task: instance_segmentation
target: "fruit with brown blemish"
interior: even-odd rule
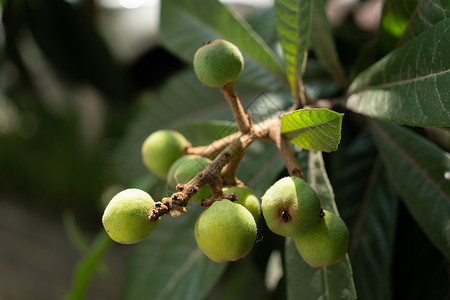
[[[320,210],[320,201],[315,191],[303,180],[297,177],[290,176],[280,179],[269,188],[262,197],[261,208],[267,225],[271,231],[279,235],[287,237],[293,237],[300,236],[307,233],[314,225],[318,218]]]

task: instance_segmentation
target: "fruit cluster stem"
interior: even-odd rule
[[[288,171],[291,176],[295,176],[305,180],[295,155],[288,142],[281,134],[281,120],[278,116],[256,124],[252,124],[250,114],[246,115],[238,98],[234,91],[234,83],[230,83],[223,86],[222,90],[232,110],[239,128],[239,132],[230,135],[214,142],[207,146],[197,147],[188,147],[185,154],[196,154],[215,159],[203,171],[198,173],[195,177],[185,184],[178,184],[176,188],[177,192],[159,202],[156,203],[149,217],[149,221],[156,221],[162,216],[170,214],[175,217],[186,211],[185,208],[189,201],[201,188],[207,184],[211,187],[212,195],[212,199],[207,199],[203,201],[202,206],[210,206],[214,201],[225,199],[236,200],[233,195],[224,195],[222,191],[223,182],[227,185],[232,185],[238,183],[236,176],[236,170],[248,146],[253,142],[257,140],[269,140],[273,142],[281,154],[284,160]]]

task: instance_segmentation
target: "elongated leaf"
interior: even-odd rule
[[[362,207],[358,215],[358,219],[352,234],[352,243],[349,251],[353,267],[355,284],[358,291],[358,298],[372,300],[388,300],[392,298],[391,279],[391,273],[394,243],[396,227],[398,202],[395,189],[391,182],[386,170],[379,159],[378,159],[372,172]]]
[[[303,148],[310,150],[330,152],[336,150],[340,141],[341,126],[343,114],[337,113],[327,109],[301,109],[293,112],[285,114],[281,117],[282,123],[281,128],[281,132],[290,142]]]
[[[284,83],[285,79],[284,71],[280,60],[273,51],[242,17],[232,11],[218,1],[184,0],[167,0],[162,2],[161,15],[161,30],[160,41],[163,46],[183,59],[186,63],[191,64],[195,51],[204,43],[219,38],[224,38],[238,46],[245,56],[245,65],[243,73],[238,79],[240,81],[244,80],[248,83],[259,84],[263,87],[276,87],[280,84],[271,76],[267,76],[268,72]]]
[[[347,80],[338,56],[333,37],[333,33],[328,20],[326,13],[324,0],[315,0],[312,10],[312,22],[313,30],[311,30],[311,45],[320,62],[338,83],[344,88],[347,86]]]
[[[326,267],[314,268],[305,263],[298,252],[292,239],[287,237],[285,250],[287,291],[288,299],[356,299],[356,292],[352,276],[352,269],[347,255],[344,260],[336,264]],[[338,214],[334,200],[334,194],[326,173],[321,152],[315,152],[311,151],[309,154],[309,161],[306,176],[308,181],[318,194],[322,205],[325,209],[330,210]]]
[[[447,52],[450,47],[450,18],[439,23],[386,56],[364,72],[359,75],[350,86],[347,107],[354,111],[373,117],[398,123],[419,126],[450,126],[450,57]]]
[[[371,121],[370,128],[382,157],[385,162],[390,175],[402,199],[419,225],[428,237],[445,256],[450,260],[450,182],[448,178],[450,173],[450,155],[423,138],[402,127],[385,122]]]
[[[290,85],[292,94],[295,100],[299,97],[300,89],[300,83],[305,69],[312,22],[311,18],[313,2],[310,0],[275,0],[275,7],[276,25],[279,37],[283,50],[285,61],[287,77]]]
[[[197,206],[187,207],[189,211],[177,218],[166,217],[160,221],[155,230],[146,240],[137,245],[133,252],[127,268],[127,273],[124,291],[123,299],[198,299],[202,299],[212,287],[225,269],[227,263],[215,263],[205,256],[197,246],[194,234],[194,228],[195,222],[201,209]]]
[[[112,241],[105,231],[102,229],[98,234],[93,244],[86,254],[77,264],[76,269],[73,275],[71,289],[64,299],[68,300],[83,299],[84,297],[90,281],[94,272],[98,266],[102,262],[102,258],[112,244]]]
[[[417,6],[414,11],[410,19],[407,27],[404,34],[401,39],[401,42],[405,42],[421,33],[435,24],[447,18],[450,18],[450,4],[448,0],[436,0],[430,1],[422,0],[417,2]]]

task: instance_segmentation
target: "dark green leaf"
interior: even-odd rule
[[[299,83],[300,83],[304,72],[306,63],[311,29],[312,0],[275,0],[275,12],[278,35],[283,49],[284,56],[288,81],[290,85],[292,94],[295,100],[299,97],[300,89]]]
[[[418,2],[415,10],[410,19],[404,34],[401,39],[401,42],[405,42],[416,36],[440,21],[445,19],[450,18],[450,4],[448,0],[437,0],[429,1],[423,0]]]
[[[311,30],[311,45],[320,62],[340,85],[344,88],[347,86],[347,80],[339,59],[333,37],[333,33],[328,20],[325,9],[325,0],[315,0],[312,6],[312,22],[313,30]]]
[[[123,299],[191,299],[195,300],[203,298],[214,285],[226,267],[228,263],[215,263],[205,256],[197,246],[194,234],[194,226],[201,209],[198,205],[188,207],[188,212],[176,218],[168,217],[163,218],[149,237],[135,247],[127,266]]]
[[[342,119],[343,114],[337,113],[327,109],[301,109],[293,112],[285,114],[281,117],[282,123],[281,128],[281,132],[290,142],[303,148],[310,150],[330,152],[337,150],[340,138]]]
[[[439,23],[386,56],[357,77],[349,88],[349,96],[347,107],[354,111],[373,117],[398,123],[419,126],[450,126],[450,57],[447,52],[450,47],[450,18]]]
[[[161,32],[160,41],[164,47],[177,55],[190,65],[195,52],[204,43],[219,38],[224,38],[238,46],[245,56],[245,65],[244,70],[237,80],[239,82],[245,82],[265,88],[276,89],[280,87],[280,83],[285,81],[284,72],[280,60],[274,52],[243,18],[218,1],[182,0],[168,0],[162,2],[161,15]],[[279,80],[274,80],[268,73],[274,76]]]
[[[385,122],[380,122],[372,120],[370,124],[370,129],[391,177],[402,199],[419,225],[429,238],[446,257],[450,259],[450,155],[425,139],[402,127]]]
[[[352,274],[352,269],[347,255],[344,260],[336,264],[326,267],[314,268],[305,263],[298,252],[292,239],[287,237],[286,242],[285,256],[286,262],[287,289],[288,299],[356,299],[356,292],[353,281]],[[309,157],[308,170],[306,176],[311,185],[318,194],[321,201],[322,207],[333,212],[338,213],[334,199],[334,194],[327,176],[321,152],[309,151]]]
[[[391,273],[396,227],[398,202],[396,192],[385,169],[380,160],[377,160],[367,187],[365,197],[355,225],[352,234],[352,243],[350,249],[350,254],[353,267],[355,284],[361,299],[386,300],[391,299],[392,294],[391,283]]]

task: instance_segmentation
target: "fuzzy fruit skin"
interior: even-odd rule
[[[105,209],[102,219],[103,225],[109,236],[116,242],[124,244],[131,244],[139,242],[145,239],[154,229],[159,221],[150,222],[148,218],[154,206],[154,201],[150,195],[144,191],[137,189],[127,189],[120,192],[114,196]]]
[[[224,194],[229,194],[234,193],[238,200],[234,202],[242,205],[250,211],[254,218],[256,223],[257,223],[260,217],[260,213],[261,209],[260,206],[260,202],[258,198],[252,189],[246,186],[232,186],[230,187],[224,187],[222,190]]]
[[[243,57],[239,49],[234,44],[222,39],[218,39],[204,45],[195,52],[193,63],[194,71],[200,81],[204,84],[211,87],[219,87],[229,82],[235,81],[244,67],[244,62]]]
[[[167,180],[169,184],[172,188],[176,188],[177,184],[186,184],[190,180],[196,176],[198,172],[200,172],[204,170],[206,166],[212,162],[210,159],[197,155],[186,155],[176,160],[170,168],[167,175]],[[191,203],[200,203],[204,199],[210,198],[212,194],[209,185],[205,185],[190,199]]]
[[[261,208],[267,225],[271,231],[279,235],[287,237],[294,237],[303,235],[310,230],[317,220],[320,212],[320,201],[314,190],[303,180],[297,177],[284,177],[272,185],[265,193],[262,198]]]
[[[185,149],[189,144],[186,138],[178,132],[173,130],[159,130],[149,135],[144,142],[141,149],[142,157],[144,165],[153,173],[161,178],[165,178],[170,167],[174,162],[176,160],[182,156]]]
[[[246,208],[238,204],[225,199],[220,201],[216,201],[199,216],[195,225],[195,237],[198,245],[202,252],[212,260],[216,262],[235,261],[247,255],[252,248],[256,238],[257,229],[256,224],[252,215]]]
[[[324,210],[324,217],[319,218],[319,219],[313,228],[305,235],[293,238],[297,249],[304,260],[310,265],[314,267],[318,267],[327,266],[339,262],[344,258],[348,248],[349,238],[349,231],[344,221],[338,216],[328,211]]]

